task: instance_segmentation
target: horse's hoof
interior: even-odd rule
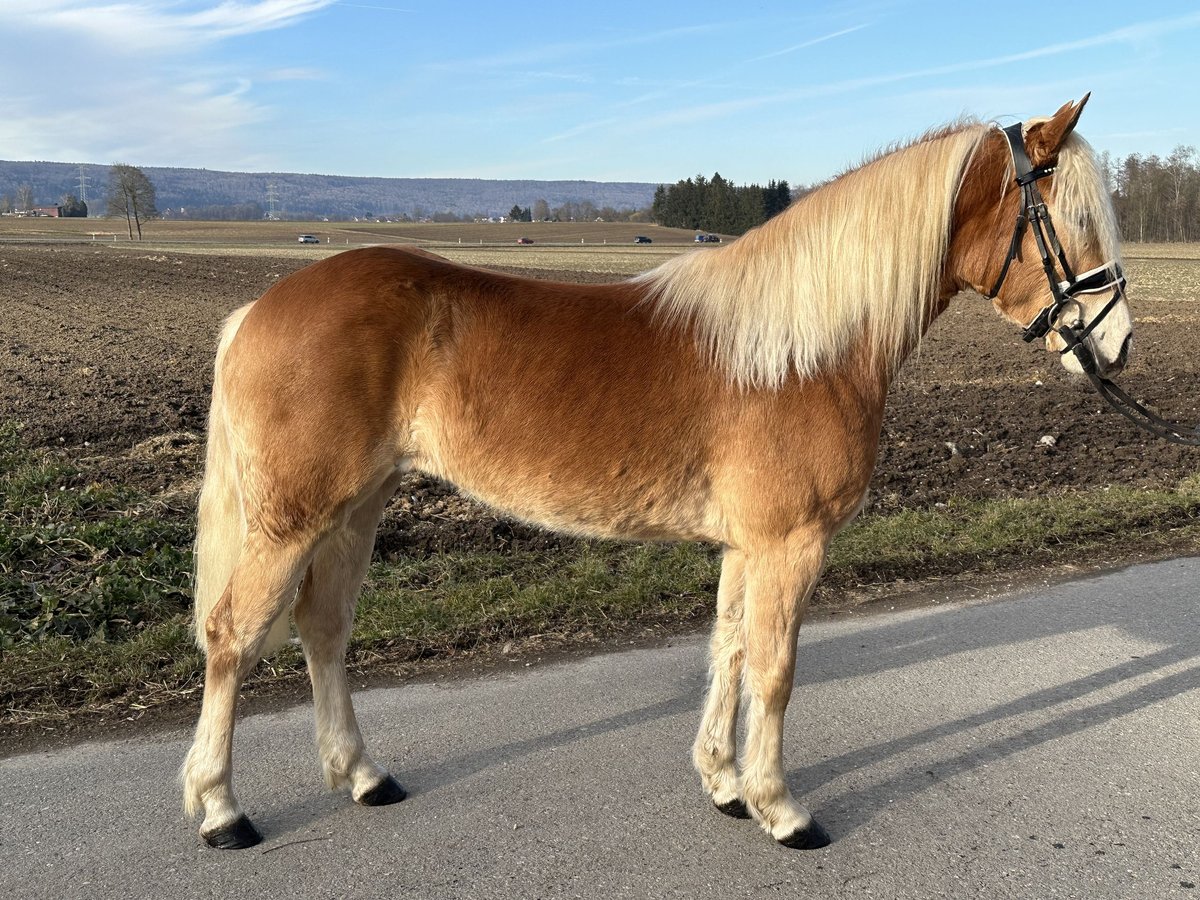
[[[381,782],[358,798],[357,803],[366,806],[382,806],[402,802],[407,796],[407,791],[389,774]]]
[[[216,849],[242,849],[254,846],[260,843],[263,839],[260,833],[246,816],[242,815],[232,823],[211,833],[202,835],[207,844]]]
[[[723,803],[715,803],[714,805],[719,812],[736,819],[750,819],[751,816],[743,800],[738,797]]]
[[[793,849],[817,849],[831,844],[831,838],[822,826],[817,823],[815,819],[810,819],[809,823],[802,828],[798,829],[785,837],[777,839],[780,844]]]

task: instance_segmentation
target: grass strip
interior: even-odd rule
[[[74,467],[48,452],[17,449],[14,434],[0,431],[0,725],[61,720],[82,711],[108,707],[134,711],[179,699],[198,691],[204,664],[187,631],[192,531],[187,509],[169,509],[110,485],[89,483]],[[646,545],[586,541],[576,550],[448,553],[373,565],[363,592],[350,651],[351,663],[361,667],[434,657],[541,636],[562,639],[618,632],[641,625],[678,625],[699,621],[711,613],[719,568],[719,552],[707,544]],[[1169,489],[1103,488],[1042,498],[953,502],[943,507],[863,516],[833,540],[823,595],[836,600],[839,587],[1008,567],[1031,562],[1101,559],[1109,548],[1123,551],[1164,549],[1200,535],[1200,478],[1192,477]],[[259,669],[254,680],[294,677],[304,668],[299,649],[291,645]]]

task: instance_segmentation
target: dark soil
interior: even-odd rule
[[[194,490],[198,474],[216,334],[225,315],[304,263],[272,257],[144,253],[125,249],[0,245],[0,421],[19,421],[24,444],[62,448],[94,478],[121,482],[150,492]],[[1199,451],[1166,443],[1141,432],[1106,408],[1085,382],[1075,381],[1039,347],[1022,343],[1016,328],[1000,320],[983,298],[963,294],[937,322],[892,389],[870,503],[880,510],[925,507],[957,498],[1024,496],[1117,483],[1141,486],[1170,485],[1195,471]],[[567,545],[571,540],[496,518],[437,483],[414,477],[399,494],[380,534],[382,554],[465,548],[500,550]],[[1137,322],[1134,362],[1121,380],[1128,390],[1182,421],[1200,420],[1194,348],[1197,328],[1194,298],[1153,298],[1153,314]],[[610,276],[523,271],[529,275],[585,281],[611,280]],[[1137,260],[1129,265],[1135,316],[1138,312]]]

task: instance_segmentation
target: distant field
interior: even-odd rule
[[[302,234],[313,234],[330,247],[382,243],[515,245],[519,237],[531,238],[536,244],[615,244],[632,246],[635,235],[649,236],[655,244],[692,245],[696,234],[692,230],[665,228],[646,223],[602,222],[522,223],[444,223],[300,222],[203,222],[156,220],[143,227],[144,245],[198,242],[219,245],[266,245],[316,251],[317,245],[299,246],[296,239]],[[0,240],[57,240],[129,243],[128,232],[124,220],[88,218],[79,219],[23,218],[0,216]]]
[[[707,249],[717,245],[696,245],[693,231],[633,223],[506,223],[502,224],[442,223],[421,224],[155,221],[145,228],[143,242],[130,242],[123,222],[111,219],[65,219],[0,217],[0,243],[84,243],[126,252],[201,254],[227,256],[269,256],[312,261],[355,247],[383,244],[412,244],[426,247],[455,261],[470,265],[627,275],[645,271],[682,252]],[[319,237],[321,244],[299,244],[297,238],[304,233]],[[652,238],[652,244],[633,244],[639,234]],[[517,244],[521,237],[532,239],[533,245]]]
[[[1122,248],[1123,255],[1128,258],[1159,259],[1180,259],[1195,260],[1200,259],[1200,243],[1146,243],[1126,242]]]

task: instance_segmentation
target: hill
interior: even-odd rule
[[[244,207],[245,217],[254,217],[253,205],[267,211],[273,195],[281,218],[301,219],[404,215],[416,218],[446,213],[458,216],[506,215],[514,205],[528,207],[541,198],[552,208],[573,204],[591,204],[594,208],[639,209],[650,207],[657,184],[618,182],[359,177],[287,173],[247,173],[185,168],[141,167],[156,187],[159,209],[177,214],[181,208],[190,212],[225,209],[227,218],[235,207]],[[86,195],[93,213],[103,212],[110,167],[106,165],[47,162],[0,161],[0,194],[15,197],[19,185],[31,185],[36,205],[56,203],[65,193],[80,194],[80,172],[87,179]]]

